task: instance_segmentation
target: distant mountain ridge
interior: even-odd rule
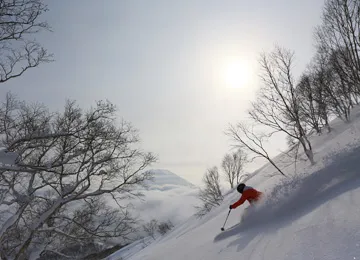
[[[186,180],[168,170],[162,169],[151,169],[150,171],[154,177],[152,181],[146,181],[147,188],[141,191],[145,196],[140,200],[133,200],[130,202],[134,205],[134,209],[145,222],[155,219],[159,221],[166,221],[170,219],[175,224],[180,223],[195,213],[195,206],[199,204],[197,196],[198,192],[198,187]]]
[[[153,169],[148,171],[153,174],[153,181],[147,182],[148,186],[149,186],[149,190],[158,190],[163,191],[187,187],[187,188],[196,189],[197,187],[193,184],[172,172],[168,170],[162,169]]]

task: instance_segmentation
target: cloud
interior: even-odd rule
[[[171,189],[156,190],[156,189],[145,192],[145,196],[144,201],[133,201],[132,203],[134,206],[135,210],[145,222],[150,220],[154,218],[160,221],[169,219],[176,224],[183,221],[195,213],[194,206],[198,204],[199,202],[196,196],[197,190],[193,188],[187,187],[177,187],[171,186]]]
[[[154,218],[160,221],[165,221],[169,219],[175,224],[182,222],[195,213],[195,206],[199,204],[197,196],[198,191],[197,187],[172,172],[165,170],[151,170],[154,175],[154,179],[153,182],[148,183],[149,187],[147,190],[143,190],[145,197],[141,200],[135,200],[131,202],[134,206],[134,210],[139,216],[142,219],[146,222]]]

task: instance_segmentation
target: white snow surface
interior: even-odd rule
[[[202,219],[197,219],[193,216],[163,237],[159,238],[146,248],[139,247],[139,243],[120,250],[106,259],[111,260],[129,259],[134,260],[160,260],[164,259],[179,260],[231,260],[235,259],[258,260],[308,260],[312,259],[325,260],[348,260],[360,259],[360,147],[359,143],[360,131],[360,108],[352,110],[352,122],[347,124],[337,120],[332,121],[333,132],[329,134],[325,133],[319,136],[315,135],[311,138],[315,155],[316,165],[310,166],[308,161],[302,160],[298,161],[295,168],[293,161],[288,156],[280,155],[276,157],[276,161],[284,167],[284,171],[289,177],[285,178],[279,175],[274,175],[274,168],[269,165],[263,167],[247,181],[247,184],[264,192],[266,196],[259,205],[247,214],[243,222],[239,223],[243,210],[247,204],[231,211],[229,218],[225,226],[225,231],[221,232],[228,211],[228,206],[239,198],[239,194],[234,190],[228,192],[221,206],[214,209]],[[302,152],[300,157],[305,158]]]

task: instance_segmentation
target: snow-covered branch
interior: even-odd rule
[[[66,239],[71,240],[73,244],[81,244],[84,237],[95,241],[112,237],[121,237],[125,239],[132,233],[135,220],[126,209],[126,205],[121,205],[124,194],[137,195],[136,187],[152,177],[145,168],[156,160],[154,155],[139,150],[137,131],[129,124],[123,121],[118,125],[115,119],[116,108],[109,102],[98,102],[95,107],[86,112],[76,106],[75,102],[68,102],[63,113],[50,113],[43,107],[31,106],[12,100],[13,103],[23,105],[9,105],[11,101],[3,103],[7,108],[0,107],[0,111],[7,111],[5,119],[0,112],[0,131],[5,137],[2,146],[12,150],[18,154],[16,161],[0,165],[0,186],[8,190],[0,206],[4,207],[11,213],[4,223],[0,223],[0,250],[13,259],[20,259],[39,243],[48,242],[47,253],[49,248],[62,252],[58,247],[65,248],[71,246]],[[108,209],[102,199],[114,197],[119,206],[117,210]],[[14,233],[22,236],[14,238]]]

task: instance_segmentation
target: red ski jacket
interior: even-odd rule
[[[262,195],[262,193],[258,191],[251,187],[247,186],[246,186],[243,191],[241,198],[238,201],[231,205],[232,209],[234,209],[241,205],[242,205],[247,199],[249,203],[252,204],[260,199]]]

